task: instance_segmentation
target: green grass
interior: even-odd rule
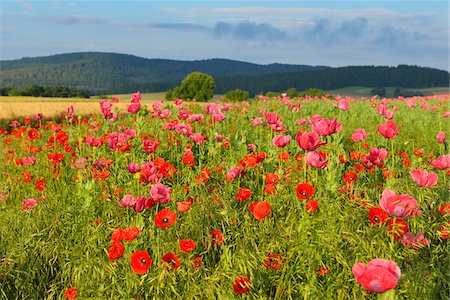
[[[371,93],[372,87],[367,87],[354,86],[350,87],[346,87],[344,88],[331,90],[326,92],[335,95],[348,96],[357,98],[366,97],[371,97],[372,95]],[[438,87],[434,88],[408,88],[407,91],[416,91],[421,92],[424,96],[440,94],[450,94],[450,89],[447,87]],[[386,97],[390,98],[394,97],[394,91],[397,87],[386,87]]]

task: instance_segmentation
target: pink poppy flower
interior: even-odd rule
[[[301,149],[308,151],[313,151],[323,145],[326,145],[326,142],[321,141],[319,135],[315,132],[307,132],[301,133],[303,132],[298,132],[295,138],[297,143]]]
[[[247,147],[250,152],[255,152],[257,147],[255,146],[257,145],[252,144],[248,144]]]
[[[436,159],[431,162],[430,165],[440,170],[444,170],[450,168],[450,154],[446,154],[448,155],[442,155],[440,156]]]
[[[274,112],[265,112],[264,114],[265,120],[267,124],[274,124],[278,121],[280,120],[280,115]]]
[[[404,234],[402,238],[403,238],[402,242],[403,246],[408,247],[409,247],[414,250],[418,250],[429,244],[430,244],[430,240],[425,238],[424,236],[424,232],[420,232],[416,235],[410,232],[406,232],[408,233]]]
[[[124,195],[122,199],[117,198],[117,200],[122,207],[130,207],[134,208],[136,201],[133,195],[127,194],[125,195]]]
[[[170,198],[170,189],[168,188],[164,185],[160,183],[156,183],[150,190],[150,194],[153,200],[159,203],[164,203],[173,201]]]
[[[272,142],[274,146],[282,148],[287,146],[290,142],[291,140],[291,136],[280,136],[276,135],[272,140]]]
[[[405,194],[397,194],[393,191],[391,189],[387,188],[382,194],[380,201],[380,205],[382,209],[392,216],[402,219],[406,217],[410,217],[421,214],[421,210],[417,210],[418,204],[417,200],[410,196]]]
[[[389,260],[381,259],[372,259],[367,265],[358,262],[353,265],[352,270],[356,280],[359,284],[368,291],[374,293],[382,293],[388,290],[395,288],[397,285],[401,275],[401,270],[395,262]]]
[[[140,171],[140,165],[137,163],[130,163],[124,168],[126,169],[132,174],[134,174]]]
[[[383,116],[387,119],[392,119],[394,116],[395,115],[393,111],[388,109],[384,112]]]
[[[306,163],[311,166],[321,169],[324,169],[328,164],[328,160],[325,160],[325,159],[320,153],[312,151],[311,151],[306,154]]]
[[[358,128],[352,133],[351,140],[353,142],[360,142],[365,141],[369,133],[368,133],[362,128]]]
[[[445,143],[445,139],[446,137],[445,132],[441,131],[439,131],[437,135],[437,142],[440,143]]]
[[[425,187],[431,187],[436,185],[438,181],[438,177],[436,173],[432,172],[428,173],[427,170],[426,170],[421,171],[416,169],[409,172],[411,177],[418,186]]]
[[[140,91],[137,92],[132,94],[131,97],[130,102],[133,103],[140,103],[142,98],[140,92]]]
[[[326,119],[319,115],[315,115],[311,118],[309,118],[310,123],[312,128],[312,131],[322,136],[327,136],[333,134],[342,130],[342,124],[337,121],[337,117],[336,117],[332,120]]]
[[[378,114],[380,115],[384,115],[385,112],[387,108],[387,104],[386,103],[382,103],[378,105],[377,110]]]
[[[262,118],[258,117],[256,118],[251,121],[251,123],[253,126],[257,126],[262,125],[263,122]]]
[[[132,114],[134,114],[140,111],[141,109],[141,103],[132,103],[129,105],[127,105],[127,111]]]
[[[221,122],[225,120],[226,118],[226,116],[221,112],[217,112],[219,113],[212,114],[212,116],[213,120],[217,122]]]
[[[207,140],[205,136],[204,136],[199,133],[194,133],[190,135],[189,139],[197,144],[202,144]]]
[[[202,120],[204,117],[204,115],[202,114],[191,114],[193,115],[189,116],[189,121],[194,122]]]
[[[383,162],[383,161],[389,154],[386,149],[382,148],[379,149],[375,148],[371,148],[369,153],[370,154],[366,156],[365,161],[365,166],[369,168],[375,165],[376,166],[381,166]]]
[[[396,136],[397,136],[399,129],[396,125],[392,120],[390,120],[385,123],[381,124],[378,125],[378,127],[377,131],[386,138],[393,138]]]
[[[34,199],[30,198],[22,201],[22,206],[21,210],[28,211],[32,210],[37,204],[37,201]]]
[[[179,123],[175,125],[175,131],[180,134],[187,137],[191,135],[192,133],[192,127],[188,124]]]
[[[343,111],[347,111],[349,110],[349,106],[348,101],[345,97],[344,99],[340,99],[337,104],[337,108]]]
[[[143,150],[147,153],[152,153],[156,151],[160,143],[156,140],[143,140]]]

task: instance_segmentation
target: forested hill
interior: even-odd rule
[[[327,90],[357,85],[370,87],[381,86],[395,86],[408,88],[433,87],[449,86],[449,73],[441,70],[414,66],[382,67],[372,66],[332,68],[324,66],[293,65],[281,64],[261,65],[224,59],[213,59],[194,61],[185,61],[142,58],[130,55],[109,53],[87,52],[66,54],[6,61],[0,61],[0,88],[10,87],[21,88],[34,85],[45,86],[64,86],[81,90],[91,94],[101,94],[130,93],[139,90],[143,92],[152,92],[165,91],[177,85],[188,74],[195,71],[203,72],[213,76],[216,83],[216,93],[223,93],[236,88],[247,90],[252,94],[270,91],[284,91],[292,87],[301,90],[312,88],[318,88]]]
[[[316,70],[328,68],[323,66],[317,66],[278,64],[261,65],[224,59],[213,59],[194,61],[186,61],[142,58],[130,55],[109,53],[88,52],[84,53],[76,53],[55,55],[46,57],[28,58],[6,61],[0,61],[1,72],[0,77],[0,87],[19,87],[30,86],[34,84],[43,86],[48,85],[54,86],[59,85],[76,88],[92,93],[111,93],[130,92],[138,89],[142,91],[164,91],[179,83],[185,76],[194,71],[198,71],[210,74],[215,78],[222,76],[268,74]]]

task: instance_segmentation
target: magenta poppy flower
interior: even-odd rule
[[[398,133],[399,129],[396,125],[392,120],[390,120],[385,123],[381,124],[378,125],[378,129],[377,130],[380,134],[386,138],[390,139],[396,137]]]
[[[207,138],[199,133],[194,133],[190,135],[189,139],[197,144],[203,144],[207,139]]]
[[[438,177],[436,173],[432,172],[428,173],[427,170],[426,170],[421,171],[416,169],[409,172],[411,177],[418,186],[425,187],[431,187],[436,185],[438,181]]]
[[[369,168],[375,165],[377,166],[381,166],[384,160],[389,154],[386,149],[382,148],[379,149],[375,148],[371,148],[369,153],[370,154],[366,156],[365,161],[365,166]]]
[[[282,148],[287,146],[290,142],[291,140],[291,136],[282,136],[276,135],[272,140],[272,142],[274,146]]]
[[[450,154],[446,154],[448,155],[442,155],[440,156],[436,159],[431,162],[430,165],[440,170],[444,170],[450,168]]]
[[[127,194],[125,195],[124,195],[122,199],[117,198],[117,200],[122,207],[130,207],[134,208],[136,201],[133,195]]]
[[[430,240],[425,238],[424,236],[424,232],[420,232],[416,235],[410,232],[405,233],[402,238],[402,243],[404,247],[409,247],[414,250],[419,250],[419,249],[424,247],[429,244],[430,244]]]
[[[345,97],[344,99],[340,99],[337,104],[337,108],[343,111],[347,111],[349,110],[349,106],[348,101]]]
[[[369,133],[368,133],[362,128],[358,128],[352,133],[351,140],[353,142],[360,142],[365,141]]]
[[[150,190],[150,194],[153,200],[159,203],[164,203],[173,201],[170,198],[170,189],[168,188],[164,185],[160,183],[156,183]]]
[[[384,112],[383,116],[387,119],[389,119],[389,120],[393,118],[395,114],[394,113],[392,110],[388,109]]]
[[[127,105],[127,111],[132,114],[134,114],[140,111],[141,109],[141,103],[132,103],[129,105]]]
[[[315,132],[307,132],[301,133],[303,132],[298,132],[295,138],[297,143],[301,149],[308,151],[313,151],[323,145],[326,145],[326,142],[321,141],[319,135]]]
[[[309,121],[311,125],[312,129],[312,131],[322,136],[327,136],[333,134],[342,130],[342,124],[337,121],[337,117],[336,117],[332,120],[326,119],[319,115],[315,115],[311,118],[309,118]]]
[[[389,260],[381,259],[372,259],[367,265],[358,262],[353,265],[352,270],[356,280],[360,285],[368,291],[374,293],[382,293],[396,287],[400,278],[401,274],[401,270],[395,262]]]
[[[274,112],[265,112],[264,114],[265,120],[267,124],[274,124],[280,120],[280,115]]]
[[[391,189],[387,188],[382,194],[380,201],[380,205],[382,209],[392,216],[402,219],[406,217],[410,217],[421,214],[421,210],[417,210],[418,204],[417,200],[410,196],[405,194],[397,194],[393,191]]]
[[[446,137],[445,132],[441,131],[439,131],[437,135],[437,142],[440,143],[445,143],[445,141]]]
[[[28,211],[32,210],[37,204],[37,201],[34,199],[30,198],[22,201],[22,206],[21,210]]]
[[[159,141],[155,140],[143,140],[143,150],[147,153],[152,153],[156,151],[160,143]]]
[[[132,174],[134,174],[140,171],[140,165],[137,163],[129,163],[126,167],[125,165],[125,169]]]
[[[325,159],[320,153],[312,151],[311,151],[306,154],[306,163],[311,166],[321,169],[324,169],[328,164],[328,160],[325,160]]]
[[[191,135],[192,133],[192,127],[188,124],[179,123],[175,125],[175,131],[180,134],[187,137]]]
[[[262,125],[263,122],[262,118],[258,117],[256,118],[251,121],[251,123],[253,126],[257,126]]]

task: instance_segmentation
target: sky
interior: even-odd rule
[[[393,66],[403,64],[423,66],[449,70],[449,1],[441,1],[278,1],[101,1],[2,1],[0,3],[0,60],[7,60],[76,52],[110,52],[130,54],[141,57],[189,60],[224,58],[261,64],[278,63],[316,65],[324,65],[334,67],[353,65],[374,65]]]

